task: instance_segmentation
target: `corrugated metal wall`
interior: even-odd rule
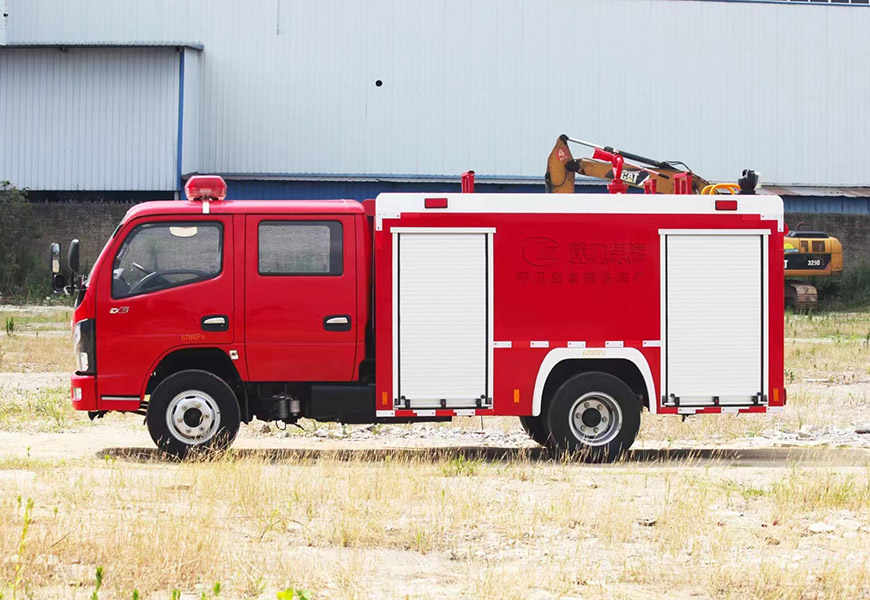
[[[709,180],[733,180],[746,166],[762,171],[765,182],[811,185],[870,185],[870,102],[870,77],[863,76],[870,61],[870,9],[863,6],[645,0],[263,0],[10,0],[9,43],[71,41],[202,41],[199,170],[227,173],[291,173],[448,175],[472,168],[485,175],[540,176],[553,142],[560,132],[664,159],[681,159]]]
[[[162,190],[175,188],[178,73],[176,52],[172,49],[70,49],[64,52],[54,49],[0,49],[0,177],[18,186],[42,190]]]
[[[182,120],[182,162],[179,174],[194,173],[199,171],[200,159],[200,118],[199,111],[201,90],[199,61],[201,53],[186,47],[184,51],[184,74]]]

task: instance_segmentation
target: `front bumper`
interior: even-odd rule
[[[75,374],[71,376],[71,397],[73,408],[81,411],[97,411],[96,377],[92,376]]]

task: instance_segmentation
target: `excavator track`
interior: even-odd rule
[[[818,293],[817,288],[813,285],[803,281],[791,280],[786,280],[785,285],[785,289],[786,305],[791,307],[795,310],[804,311],[808,311],[815,310],[818,305]]]

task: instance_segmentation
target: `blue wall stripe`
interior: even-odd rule
[[[184,110],[183,112],[184,96],[185,62],[185,52],[184,48],[179,48],[179,81],[178,104],[177,143],[176,166],[176,172],[177,182],[176,189],[179,194],[179,198],[183,198],[182,162]]]

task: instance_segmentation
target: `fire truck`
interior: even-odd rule
[[[73,240],[68,257],[71,281],[60,271],[59,246],[53,244],[54,287],[77,294],[72,328],[77,369],[71,377],[72,405],[96,418],[112,410],[142,414],[156,446],[179,457],[195,449],[227,448],[241,425],[255,419],[293,423],[302,418],[349,423],[444,421],[460,416],[518,416],[531,438],[558,451],[578,452],[592,460],[613,460],[633,445],[643,413],[679,415],[774,412],[783,410],[787,398],[783,378],[783,203],[777,196],[742,196],[565,194],[385,193],[370,201],[226,201],[226,184],[217,176],[194,176],[186,184],[187,201],[147,201],[130,209],[85,277],[79,274],[78,243]],[[732,283],[728,296],[719,293],[723,275]]]

